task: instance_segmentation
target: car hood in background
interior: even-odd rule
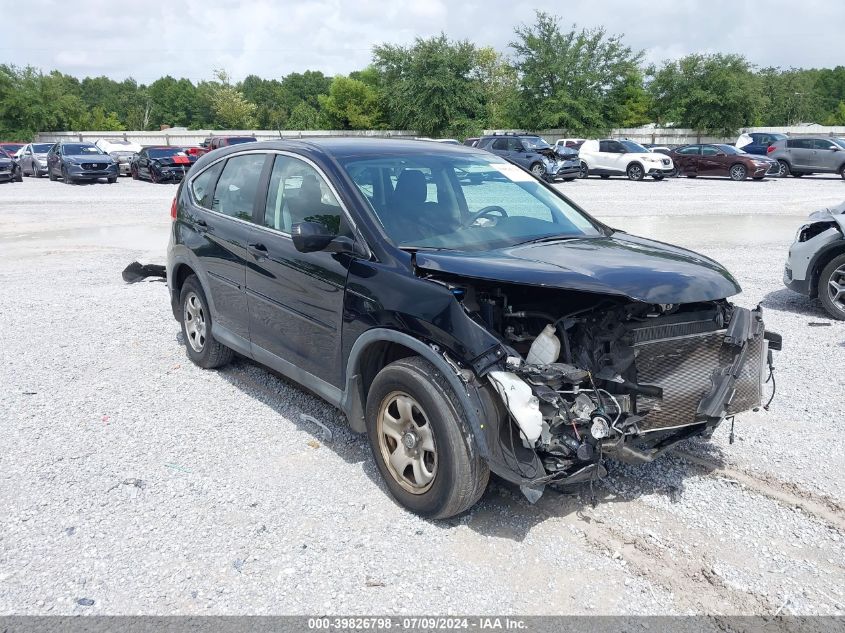
[[[651,303],[675,304],[722,299],[742,292],[740,286],[730,273],[715,261],[688,250],[619,232],[607,237],[566,239],[553,242],[527,244],[482,252],[440,252],[420,251],[416,253],[416,267],[429,271],[492,281],[540,286],[628,297],[633,300]]]
[[[71,160],[81,163],[113,163],[114,161],[110,156],[97,154],[82,154],[80,155],[64,155],[63,158]]]

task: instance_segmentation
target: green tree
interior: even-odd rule
[[[322,119],[330,129],[374,129],[380,126],[382,117],[379,107],[379,96],[376,89],[362,81],[341,76],[337,76],[332,81],[328,95],[318,95]]]
[[[481,122],[481,127],[489,129],[505,129],[518,126],[519,94],[519,83],[516,69],[508,63],[504,56],[491,47],[482,47],[477,52],[474,75],[483,99],[484,116]]]
[[[415,130],[426,136],[460,135],[477,127],[484,116],[483,102],[477,81],[474,77],[477,61],[477,49],[468,41],[450,41],[442,34],[428,39],[417,38],[412,46],[407,47],[385,44],[374,47],[374,65],[383,75],[384,99],[390,124],[394,127]]]
[[[320,114],[318,110],[307,103],[303,101],[298,104],[293,110],[288,120],[286,129],[293,130],[312,130],[320,128]]]
[[[246,100],[241,92],[231,85],[229,75],[223,69],[219,69],[214,72],[218,81],[212,85],[209,97],[215,118],[215,123],[222,128],[235,129],[247,129],[255,126],[255,117],[256,105]]]
[[[653,77],[648,88],[654,99],[654,110],[660,122],[671,122],[705,132],[732,135],[741,127],[754,125],[765,103],[759,78],[747,60],[743,56],[718,54],[710,55],[692,54],[675,61],[666,61],[659,70],[651,70]]]
[[[509,44],[515,55],[514,65],[520,76],[521,122],[529,128],[565,128],[578,133],[598,132],[619,124],[620,106],[612,100],[626,97],[625,87],[638,70],[642,55],[624,44],[620,35],[607,35],[605,28],[561,30],[559,17],[537,10],[535,23],[531,26],[520,26],[515,29],[516,39]]]
[[[777,68],[766,68],[758,73],[762,92],[767,102],[760,114],[759,123],[763,125],[793,125],[799,122],[823,120],[830,111],[825,111],[824,100],[817,88],[818,75],[816,71],[810,71],[799,69],[782,70]]]

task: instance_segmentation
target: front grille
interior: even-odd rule
[[[82,168],[88,170],[102,170],[106,168],[108,164],[102,163],[82,163]]]
[[[637,396],[637,413],[644,416],[644,421],[640,425],[641,430],[652,430],[682,426],[697,423],[696,416],[699,403],[711,388],[711,377],[714,371],[727,366],[733,362],[735,348],[724,343],[725,330],[722,329],[689,336],[651,341],[635,345],[637,380],[640,384],[657,386],[663,389],[663,399]],[[728,407],[728,415],[752,408],[760,404],[762,393],[762,367],[765,344],[762,335],[750,340],[746,360],[735,386],[735,394]]]

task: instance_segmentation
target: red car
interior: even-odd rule
[[[9,155],[13,157],[20,149],[26,145],[26,143],[20,142],[8,142],[2,141],[0,144],[0,149],[6,151]]]
[[[777,161],[761,156],[747,153],[733,146],[725,144],[694,144],[680,147],[673,150],[668,154],[674,163],[676,175],[684,175],[690,178],[694,178],[698,176],[715,176],[728,177],[736,181],[740,181],[750,177],[756,180],[762,180],[766,175],[773,176],[778,175],[779,167]]]
[[[193,147],[183,147],[182,150],[185,153],[190,157],[198,158],[208,152],[209,150],[205,148],[201,147]]]

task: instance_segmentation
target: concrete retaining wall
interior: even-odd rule
[[[145,145],[195,146],[210,136],[253,136],[258,140],[294,139],[335,136],[352,137],[412,138],[417,136],[415,132],[397,130],[353,131],[309,130],[305,131],[239,130],[189,130],[175,128],[161,131],[127,131],[123,132],[107,131],[76,131],[42,132],[37,135],[36,142],[55,142],[60,140],[93,142],[99,139],[122,139]]]

